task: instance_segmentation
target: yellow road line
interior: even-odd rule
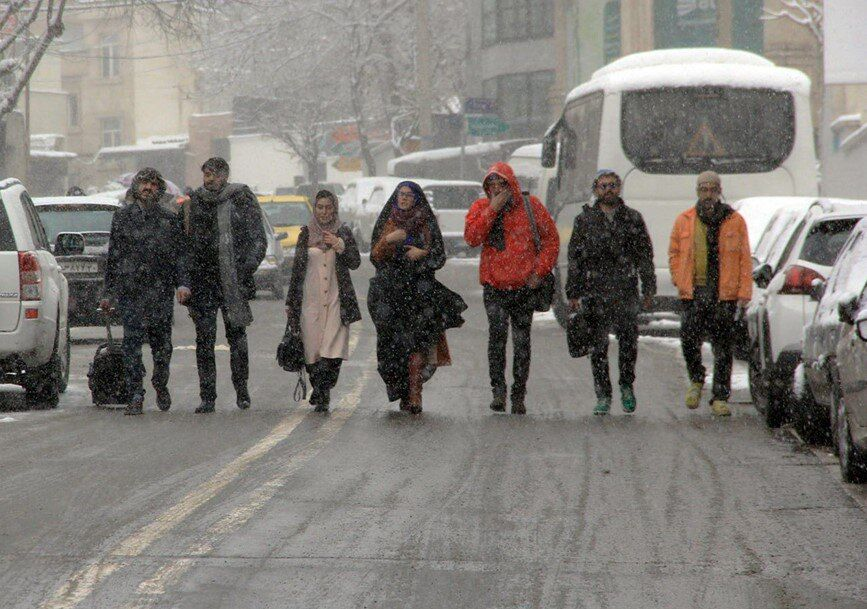
[[[292,474],[317,455],[334,437],[349,419],[359,404],[362,393],[372,374],[372,367],[367,365],[349,393],[345,394],[328,420],[319,431],[315,439],[301,451],[288,459],[275,476],[248,494],[244,503],[212,525],[201,538],[187,548],[183,557],[174,560],[160,568],[149,578],[142,582],[137,589],[138,598],[126,605],[124,609],[148,609],[156,604],[169,588],[179,583],[181,579],[195,564],[195,558],[205,557],[212,553],[219,542],[245,524],[271,500],[281,487],[285,485]],[[376,359],[372,355],[370,363]]]
[[[182,498],[178,503],[166,510],[153,521],[138,530],[107,552],[107,558],[99,559],[76,571],[55,593],[50,599],[40,605],[40,609],[73,609],[92,594],[95,589],[110,575],[125,565],[124,558],[134,558],[140,556],[149,546],[176,527],[204,504],[212,499],[228,485],[235,480],[254,463],[287,438],[308,414],[306,410],[292,414],[275,426],[268,435],[223,468],[215,475]],[[356,350],[360,335],[360,324],[356,324],[352,330],[349,347],[351,354]],[[332,420],[341,420],[338,414]]]

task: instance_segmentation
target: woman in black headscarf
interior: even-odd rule
[[[400,183],[380,213],[371,238],[371,260],[376,268],[376,274],[370,281],[368,305],[377,333],[378,370],[386,385],[389,401],[400,400],[400,409],[416,414],[422,411],[422,384],[432,376],[437,367],[451,364],[444,330],[463,325],[461,314],[467,307],[462,298],[435,280],[435,271],[443,267],[446,259],[442,236],[435,217],[421,188],[415,182],[407,181]]]

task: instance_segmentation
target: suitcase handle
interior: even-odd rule
[[[114,341],[111,330],[111,314],[117,309],[111,308],[108,312],[100,308],[99,311],[103,314],[107,333],[108,344],[114,344]]]

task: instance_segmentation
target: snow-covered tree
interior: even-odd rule
[[[821,46],[823,42],[823,26],[824,8],[822,0],[778,0],[780,8],[776,9],[764,7],[762,18],[766,20],[787,19],[804,26],[808,28]]]

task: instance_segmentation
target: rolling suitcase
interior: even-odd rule
[[[111,315],[106,313],[105,318],[107,334],[107,342],[102,343],[98,346],[88,372],[88,383],[92,396],[93,405],[116,404],[127,404],[130,399],[126,384],[123,358],[120,344],[113,340],[111,329]]]

